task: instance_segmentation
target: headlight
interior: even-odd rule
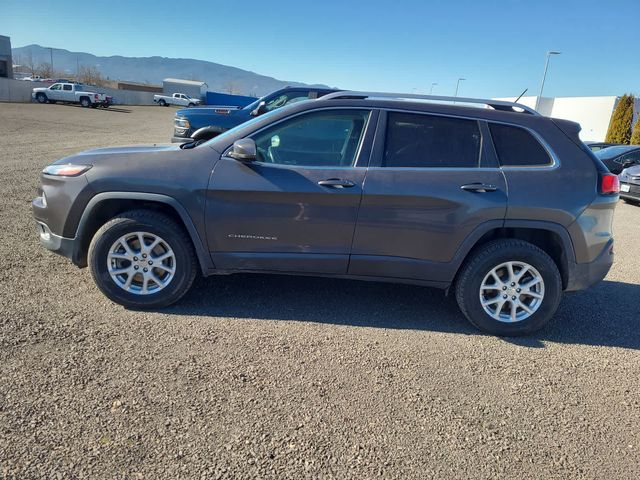
[[[62,164],[53,164],[49,165],[43,169],[42,173],[50,175],[59,176],[64,176],[71,177],[78,176],[84,173],[90,169],[92,165],[84,165]]]
[[[174,121],[175,126],[181,128],[186,128],[186,129],[190,128],[190,125],[189,120],[183,117],[176,117]]]

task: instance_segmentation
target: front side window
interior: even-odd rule
[[[355,165],[356,157],[365,129],[370,112],[366,110],[328,110],[301,115],[257,133],[252,137],[256,142],[258,161],[266,163],[303,166],[346,167]]]
[[[410,113],[388,112],[385,148],[382,167],[394,168],[478,168],[480,157],[481,135],[477,121],[471,120]]]
[[[301,91],[293,91],[284,93],[266,102],[265,107],[266,111],[270,111],[284,106],[304,100],[308,99],[308,93]]]
[[[525,129],[509,125],[490,123],[489,125],[496,152],[501,166],[542,166],[551,164],[552,161],[548,153],[533,135]]]
[[[55,84],[50,87],[50,90],[60,90],[61,88],[61,84]]]

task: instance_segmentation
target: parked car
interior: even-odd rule
[[[54,103],[58,102],[69,103],[78,103],[85,107],[99,107],[108,108],[112,103],[113,98],[104,94],[85,90],[83,85],[74,83],[56,83],[48,87],[33,88],[31,97],[40,103]]]
[[[620,174],[623,169],[640,163],[640,145],[619,145],[617,146],[612,146],[602,150],[595,152],[595,154],[607,167],[611,173]]]
[[[37,75],[32,75],[34,76],[30,76],[24,77],[20,80],[27,81],[38,82],[42,82],[43,80],[41,76]]]
[[[63,158],[44,168],[33,208],[43,246],[70,258],[77,266],[88,266],[98,287],[111,300],[129,308],[156,309],[176,302],[188,291],[198,271],[206,275],[251,272],[299,274],[418,284],[453,290],[463,314],[477,327],[498,335],[520,335],[540,329],[556,312],[563,291],[584,289],[604,278],[613,263],[612,219],[619,192],[619,180],[579,141],[577,123],[544,117],[524,105],[491,100],[448,99],[490,106],[494,109],[404,99],[381,93],[337,92],[316,100],[301,102],[261,115],[200,145],[192,144],[102,148]]]
[[[194,107],[201,104],[201,100],[190,97],[188,95],[180,93],[175,93],[170,96],[162,95],[154,95],[153,101],[161,106],[177,105],[178,106]]]
[[[602,142],[598,142],[586,141],[588,142],[584,142],[589,148],[590,150],[594,152],[602,150],[609,147],[619,145],[619,144],[614,143]]]
[[[637,165],[624,169],[619,176],[621,182],[620,193],[621,198],[625,200],[628,203],[636,204],[636,205],[640,204],[640,165]]]
[[[208,140],[252,118],[284,106],[303,100],[318,98],[329,93],[335,92],[337,90],[307,87],[288,87],[272,93],[255,101],[243,108],[232,106],[216,106],[177,111],[174,120],[174,134],[171,141],[180,143],[204,140]]]

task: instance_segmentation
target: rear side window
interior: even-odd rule
[[[63,86],[63,90],[66,91],[71,91],[72,89],[72,85],[68,84],[64,84]]]
[[[388,115],[385,150],[382,166],[392,168],[404,167],[409,168],[475,168],[479,167],[481,136],[477,121],[420,114],[389,112]]]
[[[501,166],[541,166],[548,165],[552,163],[551,159],[548,153],[544,148],[531,133],[524,129],[512,126],[494,123],[490,123],[489,125],[493,141],[499,161]]]

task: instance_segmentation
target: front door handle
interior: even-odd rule
[[[483,193],[496,191],[498,189],[495,185],[483,183],[473,183],[469,184],[466,184],[459,187],[463,190],[472,192]]]
[[[332,178],[324,180],[318,181],[318,185],[333,188],[350,188],[356,185],[355,183],[349,180],[340,179],[336,178]]]

